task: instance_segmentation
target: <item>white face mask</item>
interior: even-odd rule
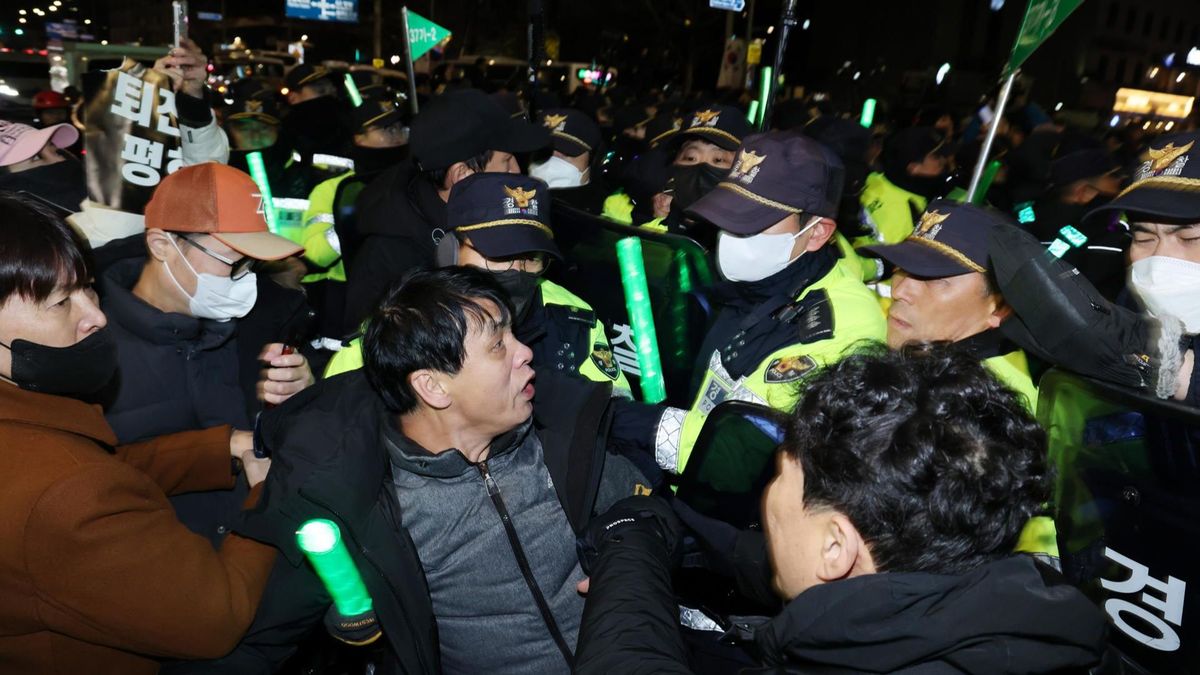
[[[189,312],[196,317],[224,322],[231,319],[244,317],[253,307],[257,298],[256,274],[249,273],[237,280],[206,273],[199,273],[192,267],[173,237],[170,238],[184,263],[197,279],[196,291],[194,295],[189,294],[174,276],[169,266],[163,261],[169,276],[182,293],[189,298]]]
[[[545,162],[530,167],[530,175],[546,182],[550,189],[579,187],[583,185],[585,172],[581,171],[565,159],[553,155]]]
[[[1200,333],[1200,264],[1176,258],[1163,256],[1152,256],[1133,263],[1130,268],[1129,277],[1131,289],[1144,304],[1151,314],[1157,317],[1174,316],[1183,322],[1187,333],[1192,334]]]
[[[795,234],[760,234],[744,237],[729,234],[721,231],[718,238],[717,253],[718,266],[724,278],[736,282],[753,282],[767,278],[781,271],[797,260],[803,255],[803,251],[793,259],[791,255],[793,242],[818,223],[821,217],[814,217],[805,227]]]

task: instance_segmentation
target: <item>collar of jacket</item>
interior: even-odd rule
[[[24,390],[13,384],[0,381],[0,421],[7,421],[38,426],[53,430],[64,431],[83,436],[108,446],[114,446],[117,442],[115,434],[104,418],[100,406],[87,403],[76,399]]]
[[[161,345],[173,345],[181,343],[196,343],[200,350],[216,349],[228,342],[235,335],[237,320],[218,322],[171,312],[164,312],[150,305],[133,294],[132,289],[140,276],[145,258],[120,261],[109,268],[101,277],[102,303],[105,314],[121,328],[150,343]]]
[[[817,585],[800,594],[778,615],[758,630],[755,638],[766,665],[809,664],[830,668],[819,672],[915,672],[921,664],[948,663],[965,672],[984,672],[1001,662],[1009,672],[1076,672],[1097,662],[1104,647],[1105,618],[1101,611],[1053,570],[1025,555],[1015,555],[974,568],[963,574],[883,572]]]
[[[428,478],[454,478],[475,470],[476,464],[472,463],[457,448],[449,448],[435,454],[416,443],[396,428],[393,419],[386,419],[380,423],[382,442],[387,449],[393,466],[400,470]],[[532,426],[532,417],[514,429],[495,438],[488,453],[488,460],[511,453],[525,442]]]
[[[1019,348],[1008,340],[998,328],[996,329],[989,329],[961,340],[956,343],[958,347],[965,350],[980,361],[1003,355],[1014,351]]]

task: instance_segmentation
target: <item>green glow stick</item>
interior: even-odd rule
[[[767,98],[771,95],[773,70],[772,66],[764,66],[761,71],[760,90],[760,99],[758,121],[760,129],[764,122],[764,117],[767,105]]]
[[[361,106],[363,101],[358,89],[352,77],[352,73],[345,73],[344,81],[345,87],[352,102],[355,107]]]
[[[305,554],[330,594],[339,613],[347,617],[356,616],[372,610],[373,605],[364,583],[341,538],[337,524],[327,519],[313,519],[306,522],[296,534],[298,546]]]
[[[990,186],[1001,167],[1001,162],[997,160],[992,160],[986,167],[977,188],[973,202],[976,205],[981,205],[985,203],[986,195]]]
[[[666,399],[665,384],[662,371],[640,240],[636,237],[628,237],[618,241],[616,245],[627,309],[633,329],[633,335],[637,350],[637,358],[641,375],[640,384],[644,402],[657,403]]]
[[[875,114],[877,100],[873,98],[867,98],[863,104],[860,119],[860,125],[866,128],[871,128]]]
[[[747,115],[747,120],[750,124],[754,124],[758,121],[759,100],[750,100],[749,109]]]
[[[260,189],[260,194],[269,231],[276,234],[278,227],[277,216],[267,175],[261,152],[256,151],[247,154],[247,163],[250,169],[251,176]]]

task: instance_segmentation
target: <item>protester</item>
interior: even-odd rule
[[[742,578],[756,580],[761,592],[771,588],[787,603],[781,612],[749,635],[764,667],[789,672],[885,672],[1042,673],[1083,672],[1100,663],[1105,648],[1106,616],[1053,570],[1026,556],[1012,554],[1023,524],[1040,511],[1053,489],[1044,432],[1028,413],[1024,401],[980,366],[974,356],[915,344],[892,353],[880,350],[850,356],[815,375],[788,423],[775,475],[762,504],[770,566],[737,570]],[[682,553],[682,528],[669,507],[651,496],[626,499],[590,525],[584,539],[590,577],[575,673],[692,673],[680,631],[670,572]]]
[[[264,261],[278,260],[299,252],[301,247],[267,231],[253,181],[243,173],[223,165],[210,163],[181,169],[162,180],[147,207],[145,234],[139,238],[143,254],[119,261],[104,271],[100,279],[103,296],[101,305],[111,321],[110,333],[118,351],[119,374],[102,394],[106,418],[121,442],[134,442],[163,434],[223,424],[249,429],[262,400],[276,405],[314,381],[304,355],[283,353],[289,318],[308,312],[301,294],[277,288],[268,278],[260,281],[254,271]],[[229,530],[246,485],[239,484],[239,490],[190,494],[174,500],[182,521],[218,543]],[[262,301],[264,310],[284,320],[273,322],[276,338],[252,343],[258,331],[239,329],[239,321]],[[260,362],[270,365],[261,373]]]
[[[331,607],[325,623],[339,638],[360,644],[377,638],[388,647],[377,666],[386,672],[506,673],[569,672],[583,603],[575,588],[582,579],[574,541],[593,513],[645,488],[641,474],[623,456],[604,451],[612,385],[531,368],[532,353],[512,332],[513,305],[492,274],[470,267],[451,267],[408,275],[369,320],[364,338],[365,368],[324,381],[263,418],[264,447],[288,456],[287,469],[273,475],[265,496],[268,507],[249,517],[239,531],[280,547],[291,566],[278,571],[244,645],[229,659],[267,662],[287,656],[277,652],[329,609],[329,599],[296,550],[295,532],[303,521],[316,517],[334,519],[348,541],[361,542],[350,551],[374,601],[374,617],[342,617]]]
[[[249,432],[234,432],[226,425],[154,438],[135,444],[120,444],[98,407],[87,402],[118,370],[117,346],[91,287],[85,245],[62,219],[27,199],[0,193],[5,225],[0,231],[0,435],[5,553],[0,558],[0,622],[0,663],[5,671],[19,673],[157,674],[161,658],[213,658],[230,651],[250,623],[275,556],[274,548],[232,535],[217,550],[177,521],[166,497],[196,490],[229,489],[240,472],[253,488],[243,506],[254,506],[270,462],[253,456]]]
[[[67,213],[76,212],[87,197],[86,179],[82,162],[64,151],[78,140],[79,132],[69,124],[61,124],[41,129],[18,123],[0,120],[0,191],[25,192],[50,203]]]

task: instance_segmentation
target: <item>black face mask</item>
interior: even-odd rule
[[[728,175],[730,169],[725,169],[705,163],[694,165],[672,167],[675,186],[675,191],[672,206],[673,210],[677,208],[681,212],[688,208],[705,195],[715,189],[720,181]]]
[[[405,160],[409,155],[407,144],[394,147],[373,148],[354,146],[350,154],[355,164],[355,173],[359,175],[369,175],[381,172]]]
[[[0,190],[17,191],[26,191],[53,203],[73,213],[80,211],[80,205],[88,196],[86,180],[82,163],[71,156],[63,161],[15,173],[0,175]]]
[[[49,347],[21,339],[14,340],[11,345],[0,345],[9,349],[12,355],[12,379],[21,389],[46,394],[80,398],[96,393],[110,381],[118,368],[118,357],[116,344],[108,328],[103,328],[71,346],[60,348]]]
[[[528,310],[532,305],[532,300],[539,287],[540,276],[535,274],[515,269],[510,269],[502,272],[494,272],[495,278],[499,283],[509,294],[513,302],[515,309],[514,325],[519,325],[526,316]]]

